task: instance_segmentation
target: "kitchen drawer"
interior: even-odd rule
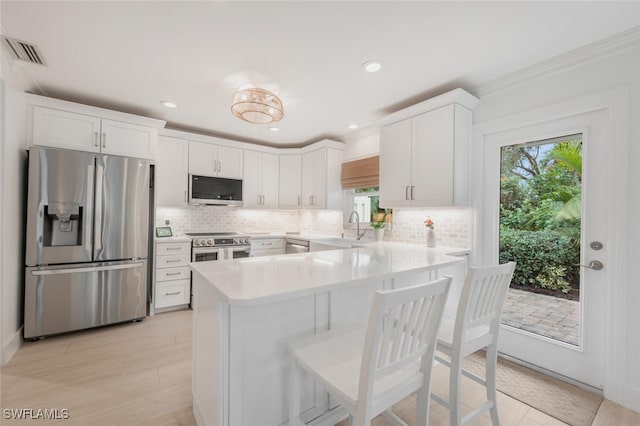
[[[156,284],[155,307],[158,308],[163,308],[190,303],[190,282],[189,278],[184,280],[164,282]]]
[[[252,251],[254,250],[271,249],[284,249],[285,242],[285,238],[277,238],[273,239],[251,239],[251,247]]]
[[[186,254],[190,254],[190,243],[158,243],[157,246],[156,255],[169,255]]]
[[[183,255],[160,256],[156,256],[156,268],[160,269],[165,268],[172,268],[184,266],[187,266],[190,260],[188,253]]]
[[[284,249],[285,248],[266,249],[262,249],[254,250],[252,247],[250,257],[256,257],[265,256],[276,255],[285,254]]]
[[[156,269],[156,281],[165,281],[176,280],[189,279],[189,269],[186,267],[179,267],[175,268]]]

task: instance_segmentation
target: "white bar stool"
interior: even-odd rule
[[[506,295],[515,267],[515,261],[493,267],[469,268],[461,294],[455,318],[444,316],[438,335],[436,360],[450,368],[449,400],[434,393],[430,394],[432,398],[449,409],[451,426],[468,424],[472,419],[486,411],[490,410],[493,426],[499,426],[496,396],[496,378],[497,344],[501,316]],[[486,387],[487,400],[481,405],[462,418],[460,409],[461,399],[461,374]],[[463,368],[463,361],[466,356],[486,347],[486,367],[484,379]],[[441,357],[442,352],[448,359]]]
[[[400,424],[406,424],[391,412],[391,406],[413,392],[418,391],[416,417],[418,425],[428,425],[428,417],[431,374],[437,334],[451,278],[447,277],[426,284],[387,291],[376,291],[367,326],[336,329],[305,338],[291,344],[289,425],[303,425],[300,415],[300,370],[306,371],[334,397],[351,416],[351,424],[358,426],[369,425],[371,419],[386,410],[389,418]],[[313,424],[323,424],[320,419]],[[336,420],[330,411],[329,417]]]

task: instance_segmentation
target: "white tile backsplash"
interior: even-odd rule
[[[259,232],[301,232],[339,235],[342,231],[342,211],[265,210],[210,206],[190,206],[192,207],[177,208],[159,207],[156,212],[156,226],[165,226],[165,220],[169,220],[174,234],[179,235],[189,232],[221,232],[232,231],[252,233]]]
[[[343,228],[343,212],[336,210],[265,210],[210,206],[190,206],[192,207],[177,208],[159,207],[156,212],[156,226],[165,226],[165,220],[168,219],[175,235],[180,235],[186,232],[222,232],[231,231],[255,233],[260,232],[295,232],[332,235],[344,234],[346,238],[355,238],[355,230]],[[471,247],[471,210],[462,208],[438,209],[403,209],[395,208],[393,212],[393,223],[391,228],[385,231],[385,240],[426,244],[426,229],[423,222],[429,215],[434,223],[437,245],[466,248]],[[365,235],[364,239],[374,239],[374,233],[370,230]]]
[[[465,248],[471,247],[471,226],[472,218],[471,209],[461,208],[413,209],[398,209],[393,209],[393,224],[391,230],[386,231],[385,240],[397,241],[426,244],[426,228],[423,223],[428,216],[434,223],[434,229],[436,233],[436,245]]]

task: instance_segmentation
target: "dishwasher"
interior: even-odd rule
[[[286,240],[285,254],[298,253],[304,253],[309,252],[309,241],[307,240],[287,237]]]

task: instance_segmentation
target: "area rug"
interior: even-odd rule
[[[590,426],[603,399],[600,395],[596,394],[533,370],[499,358],[497,370],[497,387],[500,392],[563,422],[572,426]],[[410,426],[415,425],[415,413],[416,395],[412,394],[394,406],[392,410]],[[448,369],[443,366],[436,366],[432,383],[432,390],[442,394],[448,387]],[[479,375],[484,377],[484,352],[480,351],[465,359],[465,368]],[[446,409],[438,404],[431,402],[430,424],[438,426],[449,424]],[[389,426],[393,424],[381,415],[372,420],[372,426]],[[338,426],[348,426],[348,421],[339,422]],[[465,394],[463,389],[463,402],[465,399]]]
[[[509,361],[499,358],[496,381],[498,390],[503,393],[572,426],[590,426],[603,399],[601,395],[585,390],[579,387],[562,381]],[[465,359],[465,367],[469,370],[484,377],[485,353],[480,351]]]

